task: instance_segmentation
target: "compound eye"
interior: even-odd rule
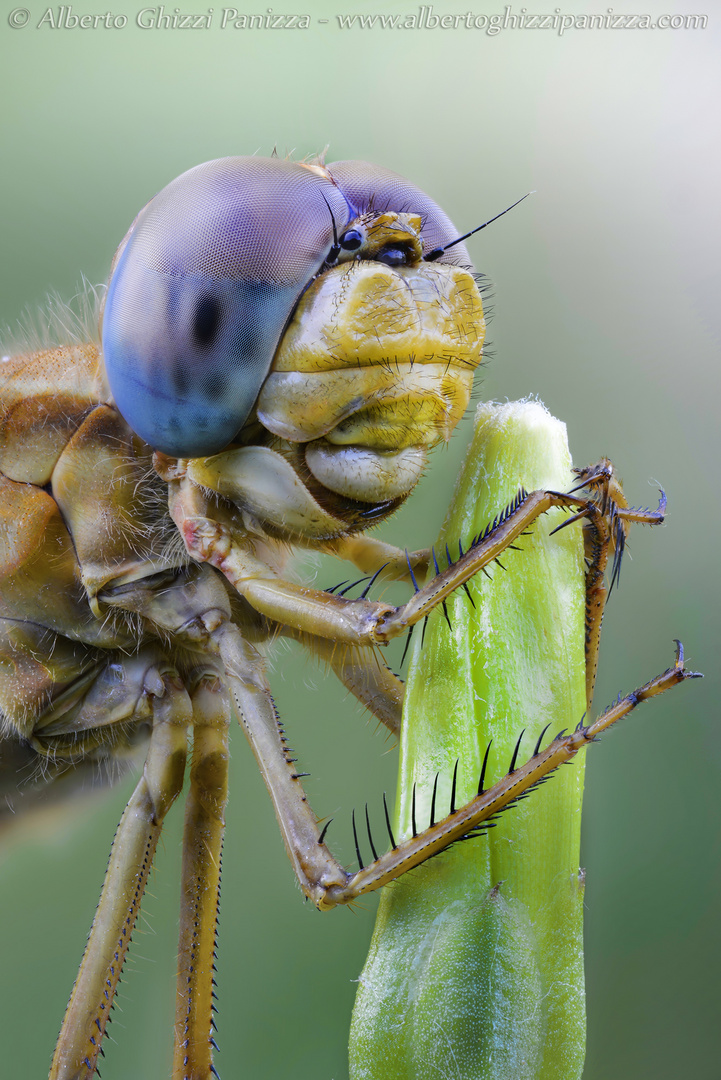
[[[364,237],[360,230],[352,228],[345,231],[341,236],[339,240],[339,244],[344,250],[351,251],[357,250],[364,243]]]
[[[174,457],[191,458],[216,454],[232,441],[250,416],[291,312],[306,285],[322,266],[332,238],[332,222],[345,230],[350,212],[344,196],[325,177],[292,162],[259,158],[228,158],[198,166],[163,189],[139,215],[117,259],[107,292],[102,328],[104,362],[115,405],[132,429],[153,448]]]
[[[377,261],[393,267],[405,265],[408,263],[408,253],[402,248],[394,247],[390,247],[381,250],[376,257]]]

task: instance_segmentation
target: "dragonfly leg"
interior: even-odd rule
[[[630,524],[637,523],[654,525],[664,522],[666,503],[665,493],[661,491],[657,510],[630,508],[621,485],[615,476],[613,467],[609,459],[603,459],[596,466],[575,470],[580,481],[573,490],[586,490],[591,498],[585,514],[584,535],[586,562],[586,607],[585,630],[586,682],[587,712],[591,707],[598,666],[601,626],[606,603],[611,590],[618,580]],[[613,557],[610,583],[606,585],[606,571],[611,553]],[[558,531],[573,519],[568,519],[553,531]]]
[[[555,492],[538,491],[519,497],[512,509],[500,516],[491,529],[476,541],[463,556],[416,591],[409,602],[399,607],[363,599],[348,599],[290,582],[274,574],[268,563],[256,555],[257,545],[254,540],[235,533],[232,525],[210,501],[204,492],[186,476],[169,482],[169,508],[189,553],[194,560],[215,566],[258,613],[285,626],[342,643],[366,646],[386,644],[424,618],[451,593],[498,556],[543,513],[555,506],[569,506],[584,511],[591,503],[589,499]],[[410,566],[409,577],[416,583]]]
[[[657,524],[664,520],[665,502],[663,491],[657,511],[629,508],[610,461],[603,459],[596,465],[577,472],[580,482],[568,493],[538,490],[529,494],[522,488],[515,499],[480,535],[466,540],[466,551],[441,571],[434,556],[435,576],[420,587],[415,576],[412,556],[405,554],[408,576],[417,591],[406,604],[397,607],[360,598],[353,599],[299,585],[279,577],[255,552],[253,542],[236,535],[227,520],[215,519],[207,495],[186,476],[170,480],[170,510],[192,558],[217,567],[256,612],[297,633],[333,641],[336,645],[381,646],[411,629],[445,601],[450,594],[500,556],[541,516],[556,506],[577,511],[558,528],[585,517],[587,559],[586,614],[587,703],[590,707],[596,675],[601,623],[607,595],[617,579],[630,523]],[[387,566],[379,559],[387,557],[390,577],[403,577],[397,564],[399,548],[345,537],[331,543],[329,549],[356,562],[361,568],[375,568],[380,577]],[[614,559],[610,586],[607,590],[603,576],[612,550]],[[425,571],[427,560],[424,552],[413,553],[419,568]],[[354,674],[348,684],[354,693],[359,680]]]
[[[303,790],[294,760],[289,758],[284,730],[272,701],[259,655],[232,624],[225,623],[212,633],[212,641],[221,658],[238,713],[272,799],[285,845],[303,892],[322,910],[348,903],[387,884],[475,830],[530,790],[597,736],[644,701],[697,674],[685,671],[680,646],[673,667],[618,702],[587,727],[581,723],[572,735],[559,734],[544,751],[539,748],[525,765],[516,768],[515,756],[505,777],[484,791],[482,775],[477,797],[458,809],[452,806],[449,814],[411,836],[397,840],[391,835],[391,851],[379,856],[373,848],[373,861],[355,873],[348,873],[330,851]]]
[[[52,1061],[50,1080],[92,1080],[116,989],[139,910],[165,814],[181,789],[186,757],[187,727],[191,718],[190,701],[174,674],[166,672],[157,690],[162,696],[152,696],[152,726],[149,748],[142,776],[131,797],[118,826],[96,914],[78,975],[68,1005]]]
[[[641,703],[688,679],[700,677],[698,673],[685,671],[682,646],[678,642],[676,659],[671,667],[638,689],[619,699],[595,721],[585,726],[581,722],[572,734],[559,733],[544,750],[540,748],[540,741],[533,755],[524,765],[516,766],[515,753],[506,776],[484,791],[484,778],[481,774],[478,796],[457,810],[452,804],[449,813],[426,828],[416,831],[414,812],[414,835],[396,840],[391,836],[392,850],[378,857],[373,850],[374,860],[347,879],[345,886],[328,888],[318,906],[322,908],[348,903],[392,881],[463,838],[476,835],[494,823],[490,820],[513,804],[546,778],[562,764],[572,759],[578,751],[596,739],[599,734],[630,713]]]
[[[207,674],[200,681],[192,695],[193,721],[193,743],[190,785],[186,800],[181,889],[181,907],[176,1005],[173,1080],[209,1080],[213,1071],[213,1030],[215,953],[225,808],[228,788],[228,736],[230,709],[228,692],[218,675]]]

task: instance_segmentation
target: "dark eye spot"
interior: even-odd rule
[[[195,312],[195,317],[193,327],[193,336],[197,345],[201,347],[207,347],[213,342],[218,330],[221,312],[217,300],[211,297],[203,297],[198,302]]]
[[[339,243],[342,248],[349,251],[357,250],[363,244],[363,234],[357,229],[349,229],[344,232],[340,238]]]
[[[376,257],[378,261],[383,263],[392,267],[406,265],[408,261],[407,252],[401,248],[388,247],[380,251]]]

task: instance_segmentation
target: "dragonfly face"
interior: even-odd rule
[[[261,421],[276,435],[304,442],[327,433],[372,402],[384,403],[383,380],[364,380],[338,377],[312,385],[293,376],[395,365],[406,374],[417,364],[453,366],[466,376],[460,381],[469,386],[483,343],[483,309],[462,248],[455,248],[439,261],[423,265],[423,253],[458,236],[444,213],[413,186],[385,171],[350,161],[326,168],[264,158],[229,158],[196,167],[167,186],[139,214],[116,256],[103,317],[103,354],[115,403],[134,431],[156,450],[175,457],[192,458],[212,454],[252,436],[243,428],[253,418],[259,393],[264,389]],[[436,396],[446,417],[421,437],[421,444],[443,438],[465,409],[467,392],[411,378],[403,398],[409,403]],[[327,385],[333,388],[332,412],[316,416],[309,431],[274,406],[278,394],[289,383],[322,414]],[[294,340],[276,355],[290,320]],[[405,440],[411,445],[419,441],[411,431]],[[264,386],[272,365],[277,374]],[[385,438],[393,449],[399,439]]]

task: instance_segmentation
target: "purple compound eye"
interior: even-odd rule
[[[117,408],[134,431],[152,447],[176,458],[214,455],[234,439],[252,411],[289,317],[307,284],[322,269],[338,234],[342,246],[354,251],[363,235],[353,221],[365,212],[415,212],[423,217],[422,237],[426,251],[449,242],[459,235],[443,211],[422,191],[395,174],[363,162],[349,161],[326,167],[312,167],[273,158],[235,157],[208,162],[188,171],[164,188],[140,213],[119,252],[108,288],[103,321],[103,351],[107,374]],[[443,255],[443,261],[468,265],[466,249],[460,244]]]
[[[340,191],[327,178],[293,162],[240,156],[211,162],[190,170],[163,189],[139,215],[110,280],[103,321],[103,349],[108,378],[118,409],[133,429],[154,448],[176,457],[193,457],[217,453],[233,439],[251,412],[288,318],[306,284],[321,268],[333,240],[333,219],[345,229],[350,210]]]

